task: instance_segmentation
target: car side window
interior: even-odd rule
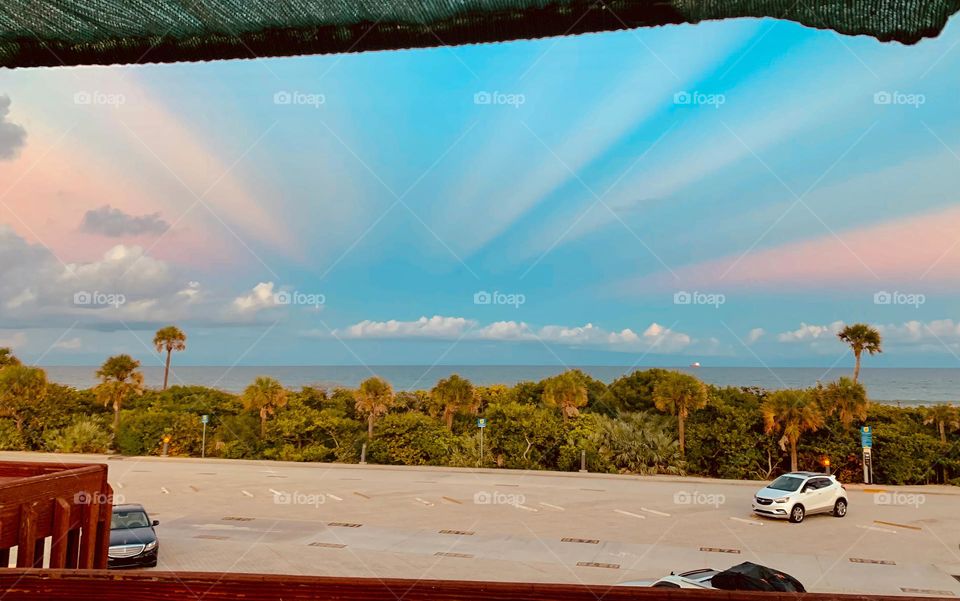
[[[823,478],[813,478],[809,483],[813,490],[817,490],[822,489],[828,487],[830,483],[829,479]]]

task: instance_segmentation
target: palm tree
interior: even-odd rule
[[[933,424],[937,427],[940,437],[942,443],[947,443],[947,431],[960,429],[960,410],[951,404],[947,403],[945,404],[939,404],[928,408],[925,413],[924,424],[928,425]]]
[[[698,379],[692,376],[678,372],[671,372],[665,374],[658,380],[653,389],[653,401],[656,408],[661,411],[677,416],[680,453],[681,458],[685,458],[685,421],[691,412],[705,407],[708,401],[707,387]]]
[[[805,390],[788,390],[775,391],[768,396],[761,406],[761,411],[764,419],[766,432],[770,433],[783,430],[783,437],[790,443],[791,463],[791,471],[798,470],[797,444],[800,437],[804,432],[815,431],[824,425],[824,416],[818,405],[814,394]]]
[[[242,395],[242,400],[246,409],[258,412],[260,419],[260,435],[263,439],[266,434],[266,424],[268,416],[274,414],[277,409],[287,404],[287,391],[276,379],[259,375],[254,382],[245,389]]]
[[[368,426],[368,438],[372,439],[375,422],[378,416],[385,415],[394,402],[394,393],[390,384],[384,379],[374,376],[363,381],[356,394],[355,406],[358,413],[367,416]]]
[[[9,347],[0,347],[0,369],[10,366],[17,366],[21,364],[20,360],[14,355]]]
[[[560,408],[564,420],[579,415],[579,408],[585,406],[588,400],[588,391],[581,377],[573,371],[568,371],[546,380],[543,395],[543,401],[548,406]]]
[[[175,326],[168,326],[158,330],[155,335],[153,342],[158,353],[166,352],[165,368],[164,375],[163,390],[166,390],[168,385],[168,378],[171,360],[171,355],[172,351],[183,351],[186,347],[186,336],[180,329]]]
[[[143,376],[138,370],[140,366],[140,362],[125,354],[109,357],[97,371],[96,376],[102,381],[95,389],[98,400],[106,406],[112,404],[114,412],[113,429],[114,441],[119,430],[120,424],[120,411],[125,400],[132,395],[139,395],[143,393]]]
[[[861,323],[856,323],[845,327],[837,334],[838,338],[850,346],[855,356],[855,368],[853,378],[855,384],[858,380],[861,364],[861,356],[864,350],[873,355],[882,352],[882,339],[878,330],[870,325]]]
[[[0,415],[12,418],[18,432],[23,432],[23,424],[26,417],[24,412],[35,406],[45,398],[47,390],[47,383],[46,374],[42,369],[19,365],[10,365],[0,370]]]
[[[454,417],[456,413],[476,409],[476,403],[473,386],[469,380],[462,378],[458,374],[453,374],[448,378],[439,380],[437,384],[431,391],[431,400],[443,408],[444,421],[448,429],[452,431]]]
[[[847,377],[840,377],[836,382],[830,382],[823,390],[818,389],[822,399],[821,408],[826,416],[837,413],[839,421],[848,429],[855,420],[862,421],[866,419],[869,403],[864,386]]]

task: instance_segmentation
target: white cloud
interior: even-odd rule
[[[752,344],[756,342],[765,335],[765,330],[762,328],[757,327],[750,330],[746,338],[747,344]]]
[[[830,338],[833,338],[844,326],[844,322],[840,321],[836,321],[826,325],[819,325],[809,324],[802,322],[800,327],[795,330],[781,333],[776,337],[779,341],[788,343],[801,342],[808,342]]]
[[[960,322],[955,322],[951,319],[942,319],[925,322],[914,320],[908,321],[901,324],[891,324],[877,326],[885,342],[896,342],[901,344],[950,343],[960,342]]]
[[[499,340],[536,340],[536,335],[526,322],[504,321],[499,321],[488,325],[477,331],[477,336],[484,339]]]
[[[270,308],[276,306],[276,300],[273,282],[260,282],[249,293],[239,296],[232,301],[231,307],[235,313],[242,315],[252,315],[263,309]]]
[[[476,325],[475,321],[459,317],[447,317],[436,315],[430,318],[424,316],[414,321],[400,321],[396,320],[382,321],[365,320],[341,330],[335,330],[336,335],[345,338],[405,338],[409,337],[436,338],[459,338]]]
[[[617,331],[609,331],[591,323],[580,326],[549,325],[536,329],[525,322],[498,321],[479,328],[477,321],[461,317],[434,316],[430,318],[422,317],[415,321],[376,321],[366,320],[336,331],[335,335],[346,338],[414,338],[461,339],[499,341],[539,341],[560,345],[606,347],[619,350],[651,350],[668,353],[682,350],[692,343],[690,336],[652,322],[641,335],[628,328]],[[322,335],[318,331],[311,335]]]
[[[75,338],[66,339],[55,343],[52,348],[59,349],[69,350],[73,350],[78,349],[82,347],[82,340],[78,337],[73,337]]]

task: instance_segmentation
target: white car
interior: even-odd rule
[[[717,570],[706,568],[675,574],[671,574],[654,581],[647,580],[643,581],[631,581],[620,583],[620,586],[631,586],[665,588],[677,588],[712,589],[711,580],[718,572]]]
[[[797,523],[802,522],[806,515],[818,513],[831,513],[837,517],[845,517],[848,508],[847,491],[834,476],[813,472],[792,472],[783,475],[757,492],[752,503],[753,512],[761,516],[784,519]]]

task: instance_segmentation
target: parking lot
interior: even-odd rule
[[[761,483],[673,477],[644,477],[567,473],[160,458],[132,458],[0,452],[3,460],[107,462],[117,502],[142,503],[160,524],[160,569],[439,579],[502,580],[608,584],[652,578],[701,567],[725,568],[746,560],[788,571],[812,591],[953,596],[960,594],[960,490],[948,487],[896,487],[849,485],[850,511],[842,520],[828,515],[809,516],[801,525],[753,517],[749,502]]]

